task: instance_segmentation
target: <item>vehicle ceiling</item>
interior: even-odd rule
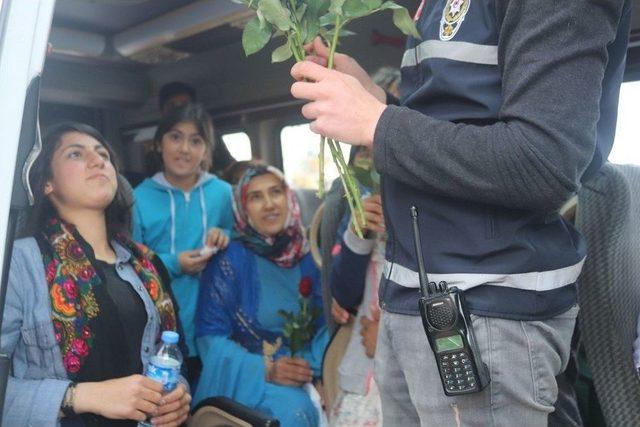
[[[127,110],[127,121],[133,123],[155,120],[155,95],[159,86],[168,81],[181,80],[195,85],[208,108],[220,111],[267,101],[276,103],[290,101],[288,94],[288,64],[269,65],[271,50],[278,46],[272,42],[264,52],[245,59],[240,42],[242,26],[252,15],[244,6],[224,0],[57,0],[51,35],[53,53],[47,60],[43,77],[42,98],[44,102]],[[397,44],[400,34],[392,27],[390,15],[368,17],[365,23],[356,23],[353,29],[360,35],[345,39],[342,50],[352,53],[371,71],[382,65],[398,64],[403,48]],[[637,0],[634,12],[627,79],[640,79],[640,0]],[[415,7],[416,0],[400,0],[411,10]],[[359,56],[356,46],[362,46],[363,38],[369,42]],[[254,81],[261,81],[261,86],[255,86]]]
[[[54,19],[55,25],[90,32],[95,32],[106,35],[112,35],[149,20],[153,19],[192,2],[192,0],[98,0],[57,0]]]

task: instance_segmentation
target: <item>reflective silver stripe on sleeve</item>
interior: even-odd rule
[[[407,67],[414,66],[426,59],[433,58],[442,58],[462,62],[490,65],[498,65],[498,45],[484,45],[458,41],[427,40],[421,43],[413,49],[408,49],[403,56],[401,67]]]
[[[446,281],[449,286],[456,286],[460,289],[464,290],[483,285],[487,285],[514,288],[523,290],[540,291],[546,291],[556,289],[576,282],[581,271],[585,258],[574,265],[554,270],[511,274],[453,273],[441,274],[427,273],[429,280],[435,282]],[[385,261],[384,270],[384,277],[403,287],[418,288],[419,284],[417,272],[400,265]]]

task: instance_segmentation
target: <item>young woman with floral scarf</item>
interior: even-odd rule
[[[127,238],[130,210],[119,187],[113,151],[98,131],[86,125],[69,123],[52,128],[44,140],[43,149],[30,172],[29,179],[35,195],[35,205],[30,213],[28,237],[15,242],[10,266],[6,305],[3,317],[1,351],[12,357],[12,370],[7,387],[3,426],[132,426],[151,415],[155,425],[178,426],[186,420],[191,398],[185,385],[181,384],[172,392],[162,395],[162,385],[142,375],[144,366],[155,352],[162,330],[177,330],[175,306],[166,279],[166,271],[153,252]]]
[[[319,414],[303,386],[320,376],[321,361],[328,337],[324,320],[321,316],[315,324],[315,333],[310,343],[294,357],[290,357],[289,343],[283,336],[284,320],[277,311],[298,312],[300,295],[309,296],[311,305],[320,310],[322,302],[320,276],[310,254],[300,217],[300,208],[293,192],[287,185],[281,172],[275,168],[261,165],[249,167],[234,190],[234,205],[236,237],[226,250],[213,259],[202,274],[196,322],[197,345],[203,362],[203,371],[194,401],[196,403],[209,396],[224,395],[248,406],[270,414],[279,420],[282,426],[317,426],[319,421]]]

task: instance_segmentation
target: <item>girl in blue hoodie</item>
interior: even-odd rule
[[[231,186],[206,171],[210,165],[213,142],[213,129],[211,119],[200,105],[189,105],[172,112],[160,122],[154,138],[155,152],[162,167],[161,171],[143,181],[134,191],[135,198],[134,221],[134,240],[144,243],[159,255],[171,275],[173,291],[178,304],[179,314],[189,352],[187,362],[193,381],[199,370],[199,362],[194,339],[194,318],[197,301],[200,273],[217,250],[225,248],[229,241],[229,234],[233,225],[232,196]]]

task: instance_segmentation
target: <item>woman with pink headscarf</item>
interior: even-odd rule
[[[194,401],[196,403],[210,396],[227,396],[245,405],[273,415],[284,426],[316,426],[319,422],[319,413],[310,396],[314,391],[308,384],[319,378],[322,358],[329,337],[322,314],[320,274],[311,257],[300,216],[300,208],[293,192],[285,182],[283,174],[276,168],[259,165],[247,169],[234,190],[235,238],[226,250],[213,259],[202,274],[196,325],[197,344],[203,363],[203,371]],[[289,339],[284,335],[285,321],[278,311],[299,313],[301,297],[308,301],[309,310],[317,312],[319,316],[313,325],[313,334],[303,349],[292,356]]]

